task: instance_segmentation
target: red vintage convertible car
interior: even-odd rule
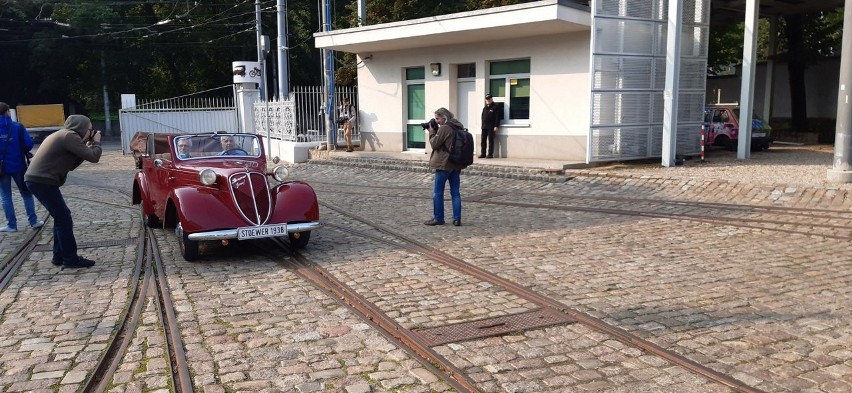
[[[242,240],[271,237],[288,237],[293,248],[302,248],[307,245],[312,230],[320,227],[318,202],[314,190],[307,183],[300,181],[287,181],[288,171],[282,165],[268,171],[262,138],[252,134],[215,133],[184,135],[144,134],[137,136],[138,171],[133,182],[133,204],[140,204],[145,224],[150,227],[174,227],[184,260],[191,261],[199,258],[199,241],[221,241],[226,244],[233,239]]]

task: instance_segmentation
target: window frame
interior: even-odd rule
[[[531,79],[531,58],[522,58],[520,59],[492,60],[488,61],[487,66],[489,73],[487,76],[488,93],[492,94],[495,102],[502,103],[503,112],[502,116],[501,125],[515,125],[528,126],[530,123],[530,103],[532,86]],[[530,94],[526,97],[527,113],[526,117],[513,118],[511,109],[513,81],[524,80],[528,81]],[[528,72],[520,72],[492,73],[494,67],[502,63],[520,62],[525,60]],[[496,92],[492,90],[493,83],[502,79],[501,90]]]

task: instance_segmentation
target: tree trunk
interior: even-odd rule
[[[793,131],[800,132],[808,131],[807,105],[805,80],[806,60],[807,55],[805,52],[803,38],[803,19],[802,15],[785,15],[786,27],[786,34],[788,42],[788,66],[790,93],[791,113],[791,127]]]

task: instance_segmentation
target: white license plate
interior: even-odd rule
[[[238,228],[238,240],[283,236],[287,235],[287,224],[275,224],[273,225],[269,225],[246,227]]]
[[[767,135],[764,133],[752,133],[752,137],[764,137]]]

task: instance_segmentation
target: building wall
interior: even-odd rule
[[[835,58],[821,60],[817,63],[808,66],[805,76],[806,86],[807,113],[809,118],[835,119],[837,114],[837,100],[839,84],[839,76],[840,58]],[[791,109],[789,83],[789,74],[787,68],[787,62],[776,62],[773,83],[773,95],[772,112],[769,119],[789,119],[791,115]],[[728,103],[740,101],[741,82],[741,67],[737,67],[737,75],[708,77],[706,99],[708,103],[715,103],[719,102]],[[764,107],[766,62],[757,65],[755,75],[754,104],[755,112],[764,117]]]
[[[530,76],[531,89],[529,125],[508,125],[501,127],[498,136],[501,157],[551,159],[577,161],[585,160],[590,111],[589,98],[589,49],[590,36],[589,31],[524,39],[496,41],[472,44],[361,54],[362,58],[372,55],[358,71],[360,124],[364,148],[368,151],[402,151],[405,126],[405,101],[404,68],[422,66],[426,68],[425,88],[427,116],[442,106],[458,113],[458,102],[455,64],[475,63],[477,76],[475,83],[477,94],[484,99],[487,87],[486,69],[488,61],[530,58],[531,69]],[[484,101],[470,104],[478,107],[469,112],[477,114],[466,125],[479,139],[479,113]],[[429,72],[429,63],[441,63],[442,71],[440,76],[434,77]]]

